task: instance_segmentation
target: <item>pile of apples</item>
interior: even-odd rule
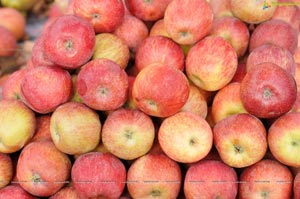
[[[145,1],[129,0],[62,0],[54,2],[49,12],[49,17],[40,35],[35,41],[30,58],[25,66],[5,77],[1,84],[0,121],[0,198],[100,199],[151,198],[173,199],[180,198],[195,199],[206,198],[248,199],[267,198],[300,198],[300,33],[300,1],[272,0],[149,0]]]

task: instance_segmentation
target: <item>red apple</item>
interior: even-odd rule
[[[0,190],[0,198],[7,199],[37,199],[37,198],[33,196],[24,190],[20,185],[16,184],[11,184],[13,185],[9,185],[1,189]]]
[[[134,198],[153,198],[157,197],[162,198],[176,198],[179,194],[181,183],[182,176],[180,168],[178,164],[163,154],[148,154],[141,157],[134,161],[130,167],[127,174],[127,186],[130,196]]]
[[[213,14],[212,10],[206,0],[172,0],[167,7],[164,17],[164,21],[165,27],[168,33],[173,40],[178,43],[182,45],[190,45],[195,43],[206,36],[209,32],[211,28],[213,19]]]
[[[112,0],[108,1],[104,0],[73,0],[73,12],[74,14],[83,18],[87,20],[93,25],[95,33],[107,32],[111,32],[113,31],[121,24],[124,17],[124,6],[121,0]]]
[[[208,36],[196,44],[190,49],[186,58],[186,71],[187,75],[192,82],[197,86],[205,90],[210,91],[214,91],[218,90],[223,87],[230,82],[234,75],[236,71],[238,62],[237,55],[234,49],[228,41],[223,38],[219,36]]]
[[[15,52],[17,48],[17,41],[15,37],[11,31],[10,31],[6,28],[2,26],[0,26],[0,58],[3,57],[7,57],[12,56]]]
[[[179,45],[170,39],[162,36],[150,36],[143,40],[143,41],[138,48],[135,57],[135,65],[139,72],[140,71],[144,68],[153,65],[164,65],[176,68],[182,71],[183,71],[184,67],[184,54],[182,50]]]
[[[11,157],[8,154],[0,153],[0,189],[2,189],[8,185],[11,181],[13,176],[14,170]],[[1,193],[0,195],[1,197]]]
[[[215,19],[220,17],[229,16],[233,16],[231,9],[230,0],[208,0],[208,2],[213,12],[214,17]]]
[[[294,179],[293,186],[293,195],[294,199],[299,199],[300,197],[300,174],[299,174],[300,172],[298,172],[295,177]]]
[[[44,52],[47,56],[50,61],[58,65],[68,69],[74,69],[79,67],[87,62],[92,56],[94,48],[95,42],[95,33],[91,24],[87,21],[79,17],[72,15],[64,15],[56,19],[49,27],[45,33],[44,37],[48,39],[44,43]]]
[[[21,99],[21,85],[22,79],[24,76],[26,72],[26,69],[20,68],[12,73],[4,84],[2,90],[3,99],[17,99],[17,100]]]
[[[220,161],[214,160],[204,160],[192,165],[193,166],[189,167],[185,176],[184,185],[184,192],[186,199],[203,198],[236,198],[238,191],[238,183],[237,185],[238,177],[236,171],[232,168]]]
[[[270,62],[265,62],[254,66],[248,71],[241,84],[240,91],[241,100],[245,108],[249,113],[254,115],[260,118],[274,118],[279,116],[289,111],[292,107],[296,99],[297,91],[296,84],[294,79],[292,75],[284,69],[277,65]]]
[[[120,107],[126,102],[128,93],[128,77],[124,69],[121,69],[119,65],[112,61],[107,59],[101,58],[103,59],[96,59],[89,62],[83,66],[78,74],[76,82],[78,93],[83,102],[90,107],[97,110],[112,110],[116,109]]]
[[[23,149],[19,157],[16,171],[19,184],[27,191],[33,195],[41,197],[47,197],[52,195],[62,188],[66,184],[68,179],[69,179],[71,167],[71,163],[67,155],[59,151],[52,142],[48,141],[37,141],[29,144]]]
[[[51,115],[49,114],[44,114],[36,117],[36,130],[34,135],[30,141],[31,142],[40,141],[45,140],[52,141],[50,129],[50,125]]]
[[[265,159],[243,170],[240,176],[240,181],[239,188],[239,192],[238,197],[241,199],[271,198],[276,199],[288,199],[292,198],[293,176],[289,169],[284,165],[276,161],[272,160]]]
[[[213,131],[214,144],[223,162],[232,167],[239,168],[246,167],[252,165],[261,160],[264,156],[267,150],[267,135],[266,130],[263,124],[259,119],[254,116],[247,113],[240,113],[228,117],[220,121],[214,126]]]
[[[126,175],[126,171],[125,167],[121,161],[110,153],[93,152],[89,152],[78,157],[74,163],[72,169],[72,180],[75,188],[81,197],[86,198],[109,198],[116,199],[120,197],[125,187]]]
[[[82,199],[74,187],[65,187],[63,188],[56,193],[50,197],[48,198],[51,199]]]
[[[163,65],[157,65],[148,67],[147,67],[140,71],[136,78],[134,82],[132,93],[133,98],[139,109],[149,115],[159,117],[166,117],[174,114],[179,111],[184,105],[188,99],[189,95],[189,85],[188,81],[183,72],[175,68]]]
[[[42,66],[33,68],[27,71],[22,80],[21,85],[21,98],[23,102],[27,105],[33,110],[39,113],[44,113],[42,114],[53,112],[59,105],[68,101],[71,96],[72,90],[72,82],[70,74],[66,71],[58,67],[50,66]]]

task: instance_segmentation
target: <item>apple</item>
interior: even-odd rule
[[[77,84],[76,85],[77,79],[78,74],[77,73],[73,73],[71,76],[72,80],[72,95],[70,100],[68,101],[71,101],[83,103],[83,102],[78,93]]]
[[[213,143],[213,134],[211,129],[208,123],[201,116],[188,112],[179,112],[163,120],[162,124],[161,124],[159,129],[158,136],[159,143],[162,149],[167,156],[174,160],[178,162],[185,163],[189,163],[196,162],[204,158],[208,154],[212,147]]]
[[[112,61],[104,58],[100,59],[97,59],[90,61],[82,67],[78,74],[76,82],[77,90],[80,97],[86,105],[96,110],[113,110],[119,108],[126,102],[128,93],[128,77],[125,71],[119,65]]]
[[[37,0],[1,0],[1,2],[2,6],[6,7],[10,7],[16,9],[20,11],[27,11],[31,10],[34,5],[39,1]]]
[[[155,21],[150,30],[149,35],[150,36],[163,36],[169,38],[171,37],[169,35],[165,28],[164,21],[164,19],[160,19],[160,20]]]
[[[63,188],[50,197],[48,198],[51,199],[81,199],[80,196],[74,187],[65,187]]]
[[[11,73],[2,74],[0,70],[0,100],[3,99],[3,87],[5,83],[11,74]]]
[[[17,70],[11,73],[11,74],[4,84],[2,88],[2,93],[3,99],[13,99],[20,100],[21,98],[21,85],[22,79],[24,76],[26,72],[26,69],[21,68]]]
[[[184,67],[184,54],[180,46],[172,40],[168,38],[161,36],[150,36],[143,40],[143,41],[139,46],[136,52],[135,59],[135,65],[138,71],[141,71],[143,68],[154,65],[164,65],[176,68],[182,71],[183,71]]]
[[[93,26],[95,33],[112,32],[121,24],[124,17],[125,10],[122,1],[118,0],[102,1],[104,0],[98,1],[100,0],[72,0],[73,2],[73,12],[75,15],[85,19],[89,21]]]
[[[81,103],[77,102],[66,102],[55,109],[51,116],[50,127],[51,136],[54,143],[57,148],[64,153],[72,155],[77,154],[81,154],[89,152],[96,148],[100,141],[101,123],[99,116],[96,112],[85,105]]]
[[[268,131],[268,144],[271,152],[276,159],[287,166],[300,167],[300,156],[297,155],[300,150],[299,146],[300,130],[299,122],[300,116],[300,112],[291,112],[286,114],[285,114],[276,119],[274,123],[273,122]]]
[[[243,79],[247,72],[247,67],[246,63],[242,62],[238,62],[237,70],[236,71],[231,81],[232,82],[239,82],[241,83]]]
[[[26,19],[19,11],[13,8],[5,7],[7,8],[2,7],[1,9],[0,7],[0,26],[2,26],[6,28],[12,32],[17,40],[21,40],[24,36],[25,35]]]
[[[132,109],[138,109],[138,108],[135,102],[134,101],[132,94],[132,90],[135,79],[135,77],[133,76],[128,76],[128,96],[127,100],[124,105],[123,107],[125,108]]]
[[[209,91],[214,91],[218,90],[226,85],[230,82],[234,75],[236,71],[238,63],[237,55],[235,50],[229,42],[223,38],[219,36],[207,36],[195,45],[190,49],[186,58],[186,72],[188,77],[194,84],[202,89]]]
[[[133,86],[132,95],[135,102],[139,109],[149,115],[159,117],[167,117],[174,114],[179,111],[184,105],[188,99],[189,95],[189,84],[187,79],[183,72],[175,68],[164,65],[155,65],[147,67],[140,71],[135,80]]]
[[[238,183],[237,185],[238,177],[236,171],[232,168],[220,161],[214,160],[205,160],[197,163],[188,168],[184,181],[184,192],[186,199],[203,198],[236,198],[238,191]]]
[[[26,106],[19,100],[6,100],[2,99],[0,102],[0,124],[1,122],[0,137],[1,141],[0,148],[0,152],[5,153],[13,153],[21,149],[31,138],[35,132],[36,126],[36,120],[34,112]]]
[[[95,43],[95,33],[93,28],[91,24],[86,20],[76,16],[72,15],[64,15],[57,18],[48,28],[44,36],[48,40],[43,42],[44,46],[44,52],[47,56],[50,61],[64,68],[69,69],[75,69],[86,63],[92,57]]]
[[[238,19],[238,18],[230,16],[224,16],[226,17],[221,17],[213,20],[211,31],[210,30],[210,35],[220,36],[224,38],[232,45],[236,52],[238,57],[242,57],[245,53],[248,47],[249,40],[250,36],[249,30],[245,23]]]
[[[254,49],[249,55],[247,59],[247,70],[249,70],[254,66],[264,62],[270,62],[275,64],[283,68],[289,72],[294,76],[295,72],[295,65],[294,61],[293,56],[287,49],[273,44],[264,44]]]
[[[270,62],[265,62],[254,66],[249,70],[241,83],[240,90],[240,96],[244,107],[249,113],[254,115],[260,118],[274,118],[279,116],[289,111],[292,107],[296,99],[297,91],[296,84],[293,76],[288,72],[284,69],[277,65]]]
[[[0,190],[7,186],[11,181],[13,176],[14,170],[11,157],[8,154],[0,153]]]
[[[33,110],[39,113],[46,114],[54,111],[59,105],[68,101],[71,96],[72,90],[72,81],[69,72],[58,67],[50,66],[40,66],[28,70],[22,79],[21,84],[21,100],[28,106]]]
[[[213,99],[212,106],[212,116],[215,123],[216,123],[229,116],[236,114],[243,113],[247,113],[246,109],[244,107],[240,97],[240,89],[241,83],[237,82],[233,82],[228,84],[218,91]]]
[[[213,129],[214,144],[223,162],[232,167],[239,168],[243,168],[252,165],[261,160],[264,156],[267,150],[267,135],[266,130],[262,122],[256,117],[247,113],[240,113],[228,117],[216,123]]]
[[[233,16],[231,9],[231,7],[230,0],[208,0],[208,2],[213,12],[214,17],[215,19],[220,17],[229,16]]]
[[[265,159],[243,170],[240,176],[240,180],[238,197],[241,199],[271,198],[276,199],[288,199],[292,198],[293,177],[291,171],[285,165],[273,160]]]
[[[156,198],[154,197],[163,198],[177,198],[180,190],[182,177],[181,171],[178,163],[174,161],[167,156],[163,154],[148,154],[135,160],[131,165],[128,170],[127,175],[127,188],[131,197],[134,198]]]
[[[299,199],[300,197],[300,174],[299,174],[300,172],[298,172],[294,178],[293,185],[293,195],[294,199]]]
[[[251,24],[258,24],[268,20],[271,19],[276,9],[276,6],[273,6],[279,1],[277,0],[260,0],[256,1],[248,0],[243,1],[235,0],[230,0],[230,3],[231,11],[233,15],[245,22]]]
[[[0,198],[11,199],[37,199],[37,198],[33,196],[24,190],[20,185],[16,184],[12,184],[0,189]]]
[[[71,169],[71,162],[68,156],[57,149],[54,144],[50,141],[39,141],[28,144],[21,152],[18,161],[16,171],[17,178],[19,183],[25,190],[33,195],[40,197],[47,197],[52,195],[62,188],[67,182],[69,178]]]
[[[36,116],[36,130],[34,135],[30,141],[31,142],[39,141],[44,140],[52,141],[50,129],[50,126],[51,114],[41,114],[43,115]]]
[[[17,41],[14,35],[11,31],[6,28],[2,26],[0,26],[0,58],[3,57],[7,57],[12,56],[15,52],[17,48]]]
[[[164,18],[164,22],[166,30],[172,39],[176,42],[182,45],[191,45],[195,43],[206,36],[209,32],[212,26],[213,16],[213,12],[206,0],[172,0],[168,5],[165,12]]]
[[[293,54],[294,54],[297,48],[297,31],[290,25],[286,22],[278,19],[272,19],[270,20],[269,20],[259,24],[253,31],[250,38],[249,48],[249,52],[251,52],[256,48],[262,45],[267,43],[272,44],[279,46],[288,50]]]
[[[90,152],[80,155],[75,161],[72,168],[71,174],[74,187],[81,197],[88,198],[116,198],[116,199],[120,197],[125,187],[126,175],[126,170],[124,164],[116,157],[109,153],[94,152]]]
[[[130,53],[129,48],[122,39],[115,35],[111,33],[101,33],[96,35],[96,40],[95,47],[93,55],[93,59],[104,58],[110,59],[111,60],[118,64],[121,68],[125,69],[126,68],[130,58]]]

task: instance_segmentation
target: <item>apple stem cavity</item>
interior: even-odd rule
[[[161,195],[161,191],[157,190],[152,190],[151,192],[151,196],[156,197],[162,196]]]
[[[263,92],[263,98],[266,99],[270,99],[273,95],[272,91],[268,88],[265,88]]]
[[[73,42],[71,40],[67,40],[64,44],[65,44],[65,47],[67,51],[71,51],[73,46]]]
[[[192,146],[196,144],[196,140],[193,138],[191,138],[189,142],[191,144],[189,145],[193,145]]]
[[[127,130],[124,131],[126,132],[125,135],[127,139],[132,139],[133,135],[133,132],[127,129]]]
[[[237,145],[235,145],[234,148],[235,152],[238,153],[242,153],[243,152],[243,148],[241,146]]]
[[[40,175],[36,173],[34,173],[32,177],[32,180],[34,184],[36,184],[42,182]]]

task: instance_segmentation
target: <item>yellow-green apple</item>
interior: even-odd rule
[[[206,118],[207,114],[208,105],[206,97],[206,93],[201,91],[198,87],[193,84],[194,83],[189,82],[190,92],[189,91],[189,96],[187,101],[181,109],[181,111],[191,112],[202,117],[202,118]]]
[[[50,127],[51,137],[55,145],[58,149],[64,153],[72,155],[77,154],[81,154],[89,152],[96,148],[99,143],[100,139],[101,127],[101,122],[98,114],[92,109],[88,107],[82,103],[76,102],[66,102],[55,109],[51,116]]]
[[[104,58],[110,59],[111,60],[118,64],[121,68],[125,69],[127,66],[128,62],[130,58],[130,53],[129,48],[122,39],[115,35],[111,33],[101,33],[96,35],[96,40],[95,47],[93,55],[93,59]]]
[[[167,117],[174,114],[179,111],[184,105],[188,99],[189,95],[189,83],[186,77],[183,72],[175,68],[164,65],[154,65],[149,67],[146,67],[138,73],[134,82],[133,87],[132,94],[133,98],[139,109],[149,115],[159,117]]]
[[[13,8],[5,7],[7,8],[4,7],[0,8],[0,25],[6,28],[11,31],[14,35],[16,39],[16,40],[20,40],[24,37],[25,33],[26,23],[26,19],[24,15],[23,15],[17,10]]]
[[[213,12],[214,17],[215,19],[220,17],[229,16],[233,16],[231,9],[230,0],[208,0],[208,2]]]
[[[128,76],[128,97],[126,102],[125,103],[123,107],[129,109],[138,109],[137,105],[136,104],[134,101],[132,94],[132,90],[135,79],[135,77],[133,76]]]
[[[44,114],[36,116],[36,130],[34,135],[30,141],[31,142],[45,140],[52,141],[50,129],[51,114]]]
[[[277,160],[286,165],[296,167],[300,167],[300,156],[298,155],[300,151],[300,128],[299,124],[300,118],[300,112],[290,112],[283,115],[278,118],[273,122],[268,131],[268,143],[270,151]]]
[[[122,1],[118,0],[112,0],[108,1],[102,0],[101,1],[97,0],[72,0],[73,2],[73,12],[74,14],[83,18],[87,20],[93,25],[95,33],[111,32],[113,31],[121,24],[124,17],[125,10]]]
[[[7,80],[4,84],[2,88],[2,91],[3,99],[17,99],[17,100],[21,99],[21,85],[22,79],[24,76],[26,72],[26,69],[22,68],[21,68],[17,70],[11,73],[11,74]]]
[[[246,63],[242,62],[238,62],[237,70],[236,71],[231,81],[232,82],[241,82],[246,74],[247,73],[247,69],[246,65],[247,67]]]
[[[80,155],[75,161],[73,165],[71,173],[73,185],[74,187],[81,197],[86,198],[109,198],[116,199],[120,197],[125,187],[126,175],[126,170],[124,165],[121,160],[109,153],[94,152],[91,152]]]
[[[82,67],[78,74],[76,82],[77,90],[80,97],[85,104],[92,108],[96,110],[112,110],[116,109],[120,107],[126,102],[128,93],[128,77],[124,69],[122,69],[118,64],[108,59],[102,58],[90,61]]]
[[[158,132],[158,137],[159,143],[162,149],[167,156],[174,160],[178,162],[185,163],[189,163],[196,162],[204,158],[208,154],[212,147],[213,143],[213,134],[211,128],[205,119],[200,116],[193,113],[187,112],[179,112],[163,120]]]
[[[67,186],[69,187],[65,187],[61,189],[53,195],[48,198],[50,199],[82,199],[79,194],[74,187],[73,187]]]
[[[186,72],[188,77],[194,84],[202,89],[209,91],[214,91],[218,90],[223,87],[230,82],[233,77],[235,73],[237,68],[238,62],[237,54],[235,50],[229,42],[223,38],[219,36],[207,36],[192,47],[189,51],[186,58]]]
[[[40,0],[1,0],[1,2],[2,6],[6,7],[10,7],[16,9],[20,11],[28,11]]]
[[[267,150],[267,133],[265,128],[262,122],[256,117],[250,114],[246,113],[240,113],[228,117],[222,120],[215,124],[213,131],[214,144],[223,162],[232,167],[239,168],[246,167],[252,165],[261,160],[264,156]]]
[[[268,20],[272,17],[277,7],[273,5],[276,4],[278,0],[258,0],[254,1],[250,0],[241,1],[237,0],[230,0],[230,3],[231,11],[233,15],[245,22],[251,24],[258,24]]]
[[[30,194],[21,187],[20,185],[16,184],[12,184],[0,189],[0,198],[7,199],[37,199],[37,198]]]
[[[12,56],[15,52],[17,48],[17,41],[14,35],[11,31],[6,28],[2,26],[0,26],[0,58],[3,57],[7,57]]]
[[[19,100],[6,100],[2,99],[0,102],[0,121],[1,125],[0,132],[0,138],[1,142],[0,147],[0,152],[5,153],[12,153],[17,151],[21,149],[32,137],[35,132],[36,126],[36,120],[34,112],[26,106]]]
[[[194,164],[188,168],[184,181],[184,192],[186,199],[203,198],[236,198],[238,191],[238,177],[236,171],[232,168],[220,161],[214,160],[204,160]]]
[[[241,100],[245,109],[250,113],[260,118],[274,118],[279,116],[289,111],[292,107],[296,99],[297,94],[297,90],[295,80],[291,73],[287,71],[279,66],[273,63],[269,62],[263,62],[263,63],[253,66],[247,73],[241,83],[240,90],[240,94]]]
[[[166,9],[168,5],[172,0],[153,0],[141,1],[129,0],[125,0],[125,4],[131,14],[135,16],[144,21],[156,21],[164,17],[164,14]]]
[[[225,86],[217,92],[214,98],[213,97],[212,108],[212,116],[215,123],[216,123],[225,118],[232,115],[242,113],[247,113],[246,109],[244,107],[240,97],[240,89],[241,83],[237,82],[232,82]]]
[[[110,113],[106,119],[103,125],[102,134],[102,141],[105,147],[111,153],[119,158],[127,160],[132,160],[144,155],[151,149],[154,140],[155,134],[154,124],[149,116],[139,110],[123,109],[119,109]]]
[[[209,32],[211,28],[213,19],[213,14],[212,10],[206,0],[172,0],[168,5],[166,9],[164,17],[164,21],[165,27],[167,32],[174,41],[182,45],[191,45],[195,43],[206,36]]]
[[[253,31],[250,38],[249,47],[249,52],[251,52],[256,48],[262,45],[267,43],[272,44],[279,46],[288,50],[293,54],[294,54],[297,48],[297,31],[290,25],[286,22],[278,19],[272,19],[258,25]]]
[[[254,66],[261,63],[266,62],[270,62],[275,64],[283,68],[289,72],[294,76],[295,72],[295,63],[293,58],[293,54],[292,54],[285,48],[272,44],[263,44],[263,45],[256,47],[248,56],[246,64],[247,70],[249,70]]]
[[[51,66],[41,66],[29,69],[24,75],[21,82],[21,100],[28,106],[33,110],[39,113],[46,114],[54,111],[59,105],[68,101],[71,96],[72,92],[72,83],[71,76],[68,71],[64,70],[59,67]]]
[[[64,68],[69,69],[75,69],[86,63],[92,57],[95,43],[95,33],[93,28],[91,24],[86,20],[81,18],[74,15],[64,15],[58,18],[46,29],[44,37],[48,39],[43,41],[44,52],[47,56],[50,61]]]
[[[294,178],[293,185],[293,195],[294,199],[300,199],[300,174],[299,174],[300,172],[298,172]]]
[[[288,167],[274,160],[265,159],[243,170],[240,176],[240,180],[238,197],[241,199],[253,199],[262,198],[283,199],[288,199],[292,198],[293,177],[291,172]]]
[[[50,141],[43,140],[45,141],[40,141],[32,142],[25,147],[21,152],[18,161],[16,171],[17,178],[19,183],[25,190],[33,195],[41,197],[47,197],[52,195],[62,188],[67,182],[69,178],[71,169],[71,162],[68,156],[57,149],[54,144]]]
[[[141,43],[148,35],[149,31],[145,23],[140,19],[134,16],[130,15],[126,15],[123,20],[123,21],[120,26],[119,25],[113,33],[114,34],[121,38],[129,48],[131,53],[131,57],[134,57],[137,48]]]
[[[163,36],[169,38],[170,38],[170,37],[165,28],[164,21],[164,19],[159,19],[161,20],[157,20],[152,26],[149,33],[149,36]]]
[[[236,52],[238,57],[242,57],[245,53],[248,47],[249,40],[250,36],[249,30],[245,23],[243,22],[239,19],[235,17],[227,16],[223,17],[221,17],[213,20],[211,31],[210,30],[210,35],[220,36],[224,38],[232,45]]]
[[[127,174],[127,186],[129,193],[132,198],[166,198],[175,199],[179,195],[181,184],[182,176],[180,168],[177,162],[174,161],[167,156],[163,154],[148,154],[135,160],[129,168]]]
[[[180,46],[172,40],[168,38],[161,36],[150,36],[143,40],[143,41],[139,46],[137,49],[135,57],[135,65],[139,72],[140,71],[146,67],[154,65],[164,65],[176,68],[182,71],[183,71],[184,67],[184,54]]]
[[[0,190],[9,185],[13,177],[14,171],[12,160],[10,156],[8,154],[0,153]]]

